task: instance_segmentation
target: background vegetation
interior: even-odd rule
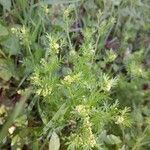
[[[150,4],[148,0],[40,0],[0,0],[0,149],[4,150],[8,149],[17,150],[21,149],[46,150],[140,150],[146,150],[150,149],[150,71],[150,12]]]

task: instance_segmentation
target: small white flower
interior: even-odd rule
[[[124,118],[122,116],[118,116],[117,121],[114,123],[118,124],[122,124],[124,122]]]
[[[71,50],[70,53],[71,56],[75,56],[76,54],[77,53],[73,50]]]
[[[8,130],[8,132],[12,135],[16,129],[16,127],[15,126],[11,126]]]
[[[13,27],[12,26],[11,31],[12,33],[16,33],[17,29]]]

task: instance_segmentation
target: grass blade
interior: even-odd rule
[[[22,96],[19,103],[17,104],[16,105],[13,111],[6,122],[3,126],[2,130],[0,132],[0,143],[2,143],[2,142],[7,135],[9,127],[13,124],[15,120],[18,116],[22,110],[26,101],[30,94],[30,93],[29,89],[25,91]]]

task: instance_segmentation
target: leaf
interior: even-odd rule
[[[32,145],[32,149],[37,150],[39,150],[39,145],[38,141],[35,141]]]
[[[0,0],[0,4],[2,5],[4,10],[6,10],[10,11],[11,7],[11,0]]]
[[[3,37],[7,36],[9,33],[6,27],[1,24],[0,25],[0,38]]]
[[[6,81],[8,81],[11,77],[12,76],[11,72],[6,69],[7,65],[6,65],[4,60],[0,59],[0,78],[1,78]]]
[[[6,81],[7,81],[12,77],[16,78],[17,80],[18,77],[15,70],[15,67],[12,61],[8,59],[0,59],[0,78],[1,78]]]
[[[19,40],[17,38],[13,37],[9,37],[8,39],[2,42],[3,47],[4,45],[4,50],[11,55],[14,55],[19,54],[20,50]]]
[[[49,150],[59,150],[60,146],[60,141],[59,136],[55,133],[57,132],[53,132],[49,143]]]
[[[4,138],[8,135],[7,134],[9,128],[14,122],[18,116],[21,112],[28,97],[29,97],[31,89],[25,89],[27,90],[23,92],[22,95],[21,99],[18,104],[17,103],[14,109],[10,115],[7,121],[3,126],[2,130],[0,132],[0,145],[2,141],[3,143]]]
[[[42,109],[40,103],[39,99],[38,101],[38,105],[37,103],[38,109],[39,115],[40,115],[42,120],[45,125],[47,124],[48,120],[47,116]]]
[[[59,119],[59,118],[65,114],[68,108],[68,106],[66,109],[66,103],[64,103],[55,114],[53,117],[46,125],[43,129],[43,134],[46,134],[48,130],[52,127],[53,123],[53,121],[55,121]]]
[[[16,147],[17,144],[16,144],[19,140],[20,142],[20,138],[18,134],[16,135],[12,138],[11,145],[14,147],[12,148]]]
[[[120,138],[114,135],[110,134],[111,135],[107,135],[105,139],[105,142],[108,144],[114,145],[115,144],[120,144],[121,142]]]

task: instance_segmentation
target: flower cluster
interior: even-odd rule
[[[41,96],[45,97],[51,94],[52,92],[52,87],[47,84],[43,85],[45,86],[40,86],[42,87],[38,89],[36,93],[39,95],[43,95]]]
[[[45,5],[42,7],[45,14],[48,14],[50,10],[49,11],[48,5]]]
[[[12,26],[11,31],[18,39],[19,37],[20,43],[20,44],[26,46],[27,45],[31,45],[31,42],[29,36],[30,38],[29,32],[30,32],[28,28],[24,26],[20,27],[13,27]]]
[[[116,85],[118,78],[113,78],[111,79],[108,75],[104,74],[103,73],[101,80],[101,89],[105,91],[110,91],[111,88]]]
[[[106,53],[107,57],[106,58],[108,62],[113,62],[116,58],[117,56],[113,50],[108,51]]]
[[[71,84],[80,80],[80,78],[81,74],[77,74],[72,76],[70,75],[65,76],[63,80],[62,81],[63,84],[71,85]]]
[[[47,35],[47,36],[49,43],[49,49],[53,51],[51,52],[55,52],[53,53],[58,54],[59,52],[59,45],[57,41],[57,38],[52,38],[52,36],[51,35]]]
[[[122,110],[121,110],[119,115],[117,116],[116,117],[116,122],[115,123],[122,126],[130,127],[132,122],[131,121],[129,115],[129,113],[130,109],[126,107]]]
[[[96,142],[95,137],[92,131],[92,124],[90,122],[90,117],[88,116],[84,118],[83,125],[83,129],[85,129],[85,131],[84,131],[87,135],[87,136],[84,142],[84,145],[88,145],[92,147],[92,148],[96,146]]]
[[[118,116],[117,119],[118,120],[114,123],[118,124],[122,124],[124,121],[124,120],[123,116]]]
[[[84,105],[80,105],[76,106],[76,109],[77,113],[81,118],[83,122],[82,123],[79,134],[78,135],[76,134],[71,134],[70,139],[71,137],[74,138],[75,141],[78,141],[78,144],[81,145],[79,146],[83,148],[87,147],[91,147],[92,148],[96,146],[96,140],[94,135],[92,131],[92,125],[90,121],[89,112],[90,111],[89,108],[88,108]]]
[[[76,107],[76,111],[77,111],[79,115],[83,116],[87,116],[89,111],[84,105],[79,105],[77,106]]]
[[[45,97],[51,94],[52,92],[52,87],[49,83],[50,80],[45,78],[41,79],[40,74],[36,73],[35,72],[31,78],[33,82],[33,84],[37,86],[38,89],[36,91],[37,95],[41,95],[41,96]]]
[[[1,105],[0,108],[0,125],[4,123],[5,119],[6,116],[7,118],[7,107],[3,105]]]

